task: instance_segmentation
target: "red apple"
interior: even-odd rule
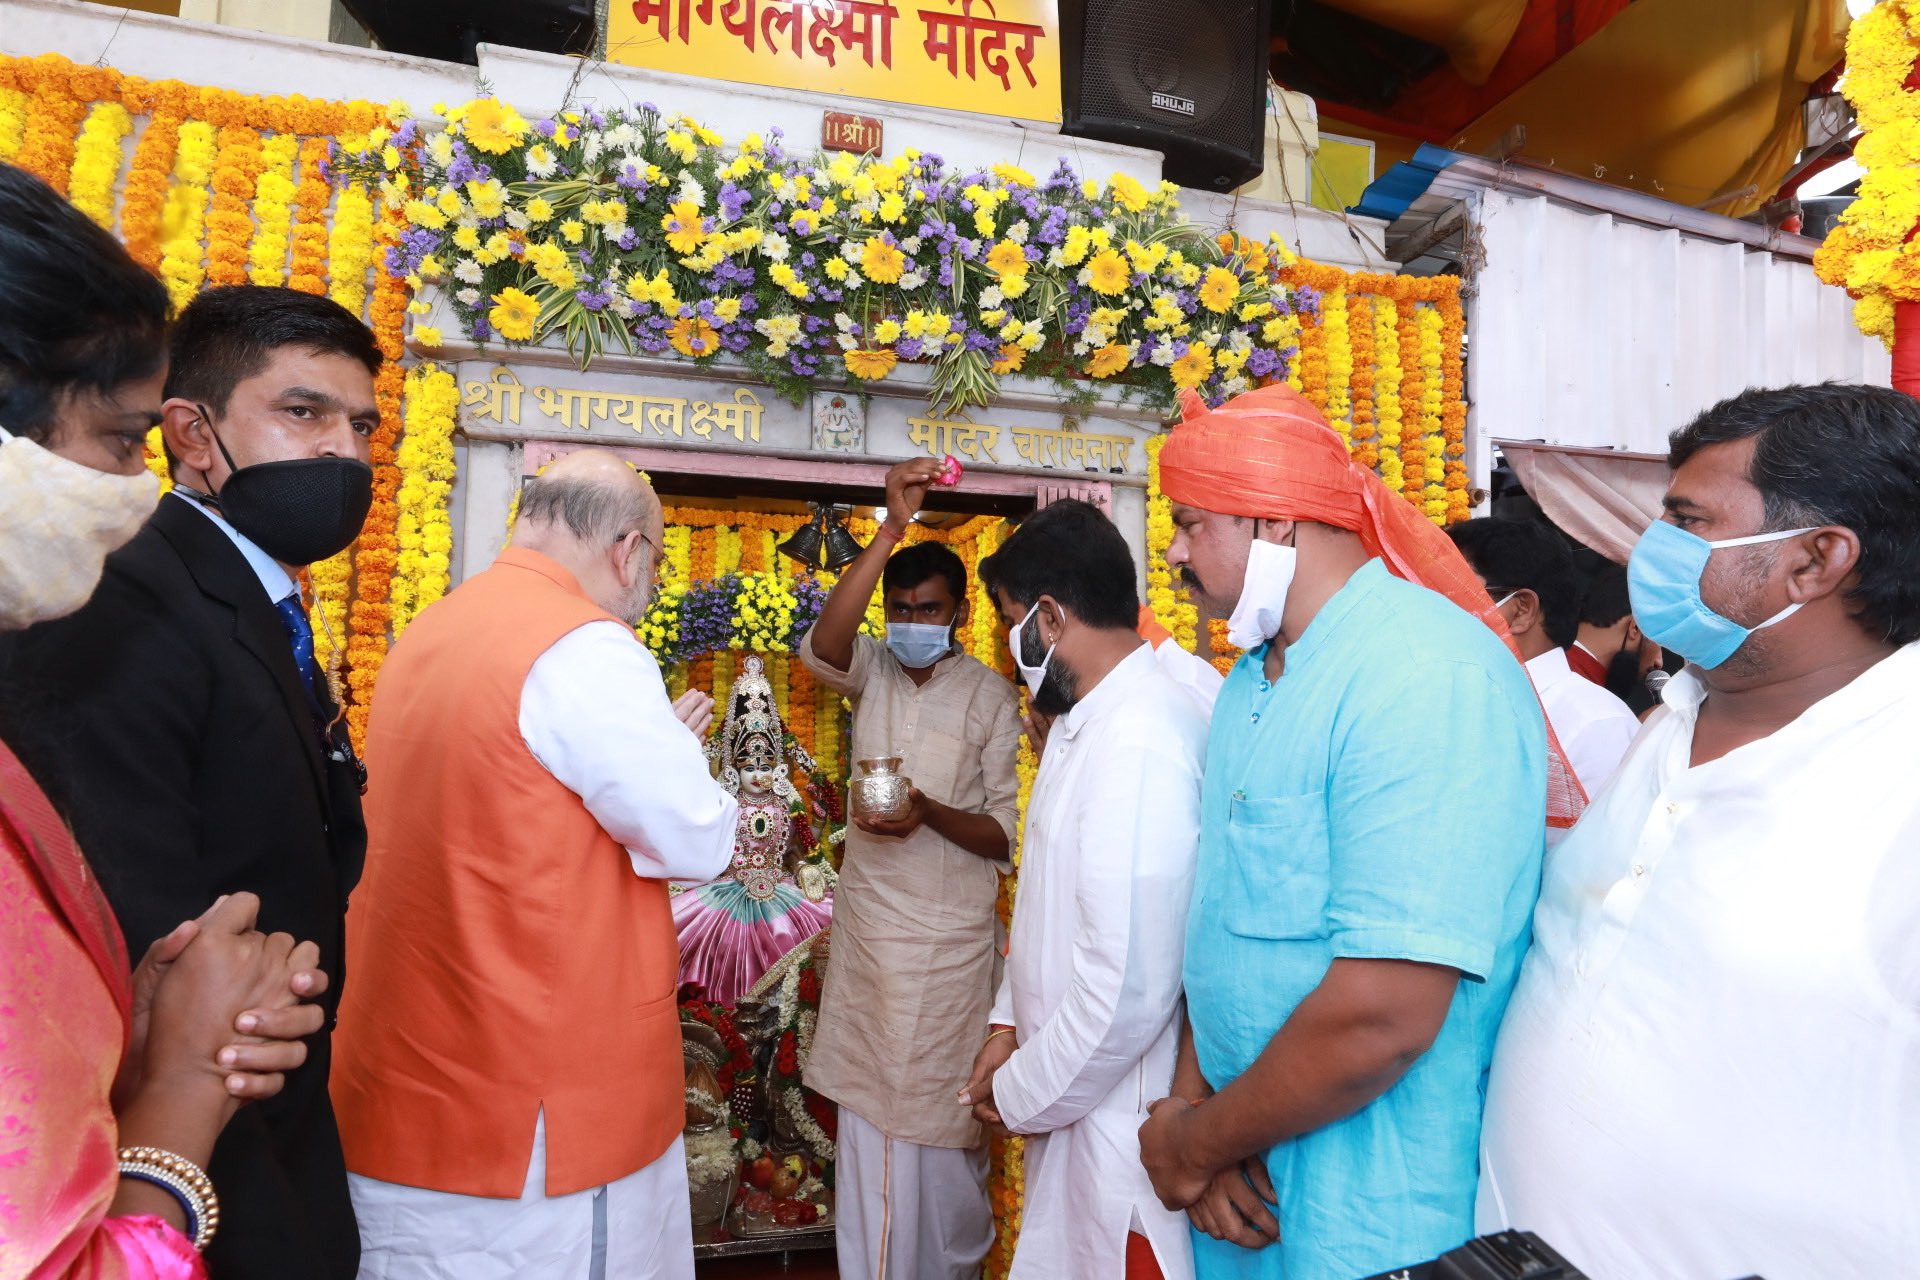
[[[763,1154],[749,1166],[747,1179],[750,1185],[761,1190],[766,1190],[774,1179],[777,1167],[771,1156]]]

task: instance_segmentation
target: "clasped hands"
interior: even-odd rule
[[[993,1097],[993,1077],[1011,1056],[1017,1047],[1012,1027],[994,1026],[977,1054],[968,1081],[958,1094],[959,1103],[971,1107],[973,1118],[997,1136],[1010,1136]]]
[[[1184,1098],[1168,1097],[1153,1103],[1139,1133],[1141,1159],[1157,1195],[1169,1210],[1186,1210],[1195,1227],[1216,1239],[1251,1249],[1263,1248],[1279,1240],[1280,1230],[1276,1215],[1277,1197],[1263,1161],[1257,1155],[1219,1168],[1198,1159],[1195,1129],[1199,1108]]]
[[[283,933],[261,934],[255,927],[260,901],[250,892],[222,896],[199,918],[184,922],[150,946],[132,975],[131,1038],[113,1090],[116,1104],[134,1095],[147,1082],[166,1080],[192,1087],[209,1086],[217,1079],[233,1106],[274,1096],[284,1086],[285,1074],[306,1062],[305,1038],[322,1030],[325,1010],[306,1002],[326,992],[329,978],[318,966],[319,948]]]

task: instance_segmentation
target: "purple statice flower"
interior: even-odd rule
[[[470,328],[470,337],[477,342],[484,342],[491,338],[493,334],[490,324],[484,315],[476,315]]]
[[[801,266],[810,268],[816,265],[817,259],[815,255],[810,251],[806,251],[801,254],[799,261]]]
[[[975,208],[974,202],[969,199],[963,198],[958,201],[958,205],[960,209],[966,212],[973,212]]]
[[[992,333],[977,330],[967,334],[964,345],[968,350],[983,351],[996,349],[998,345],[997,338]]]
[[[583,266],[591,266],[593,263],[592,253],[588,250],[584,248],[577,250],[577,255],[578,259]]]
[[[645,115],[652,116],[656,116],[660,114],[660,110],[656,104],[649,101],[641,104],[639,110]]]
[[[1310,286],[1300,286],[1295,290],[1294,299],[1296,310],[1303,315],[1317,315],[1321,300],[1319,291]]]
[[[621,171],[615,180],[617,185],[635,192],[644,198],[649,186],[640,165],[630,162],[623,165]]]
[[[638,242],[637,233],[630,227],[616,239],[616,246],[623,252],[632,252],[636,247]]]
[[[1250,353],[1245,367],[1249,374],[1257,378],[1263,378],[1275,375],[1283,369],[1283,363],[1281,357],[1272,351],[1265,348],[1257,348]]]
[[[447,179],[450,184],[459,185],[478,180],[479,167],[464,154],[457,153],[447,171]]]
[[[581,291],[576,294],[576,298],[585,309],[591,312],[598,312],[606,308],[611,302],[611,294],[603,292],[587,291]]]
[[[902,338],[896,345],[896,351],[900,358],[910,360],[919,358],[923,352],[923,344],[920,339],[912,338]]]
[[[773,217],[781,217],[785,210],[785,205],[779,201],[772,201],[768,206],[768,214]]]
[[[417,122],[409,119],[396,130],[392,139],[393,144],[403,148],[413,143],[417,137]]]
[[[735,330],[723,334],[721,341],[723,348],[728,351],[737,354],[746,351],[751,344],[750,334]]]
[[[827,323],[823,318],[816,315],[809,314],[803,317],[803,329],[808,334],[816,333],[825,328]]]
[[[556,122],[550,118],[543,118],[534,124],[534,131],[547,138],[552,138],[557,130]]]
[[[751,199],[750,193],[731,181],[725,181],[722,185],[718,198],[723,218],[727,221],[734,221],[740,218]]]
[[[597,130],[605,128],[607,121],[605,116],[596,109],[588,109],[586,117],[591,127]]]
[[[950,256],[943,254],[940,260],[938,275],[938,282],[941,288],[951,288],[954,281],[954,270],[953,261]]]

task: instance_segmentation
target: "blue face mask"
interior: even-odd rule
[[[918,669],[932,666],[952,649],[952,624],[943,625],[904,623],[888,623],[886,645],[903,666]]]
[[[1808,527],[1710,542],[1663,520],[1651,524],[1633,549],[1627,569],[1632,613],[1642,633],[1663,648],[1677,653],[1695,665],[1709,669],[1717,667],[1741,647],[1754,632],[1783,621],[1802,607],[1796,602],[1751,629],[1719,614],[1703,603],[1700,580],[1711,554],[1717,549],[1778,541],[1812,531]]]

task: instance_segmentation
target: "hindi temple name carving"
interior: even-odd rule
[[[523,398],[530,393],[541,412],[558,421],[564,429],[591,432],[597,422],[624,425],[638,435],[682,439],[690,435],[706,441],[728,433],[741,443],[760,443],[764,403],[746,387],[734,390],[731,401],[711,401],[540,385],[527,389],[511,369],[495,368],[487,382],[469,380],[464,386],[464,403],[471,419],[521,427]]]
[[[633,16],[643,29],[651,25],[662,42],[693,43],[693,26],[722,30],[753,52],[758,46],[773,54],[788,52],[796,59],[819,58],[832,68],[842,48],[850,53],[857,49],[868,68],[878,65],[893,69],[893,21],[902,14],[890,0],[630,0]],[[920,48],[929,63],[944,67],[950,78],[977,81],[981,67],[1010,89],[1015,62],[1031,88],[1039,85],[1033,66],[1037,41],[1047,33],[1041,25],[998,19],[994,0],[945,0],[948,10],[922,8],[913,11],[924,27]]]
[[[1064,429],[1016,426],[1003,429],[1010,437],[1018,463],[1008,463],[995,453],[1003,428],[998,425],[923,417],[908,417],[909,440],[932,457],[951,456],[998,465],[1021,465],[1045,469],[1110,472],[1127,470],[1132,441],[1124,436],[1094,434]]]

